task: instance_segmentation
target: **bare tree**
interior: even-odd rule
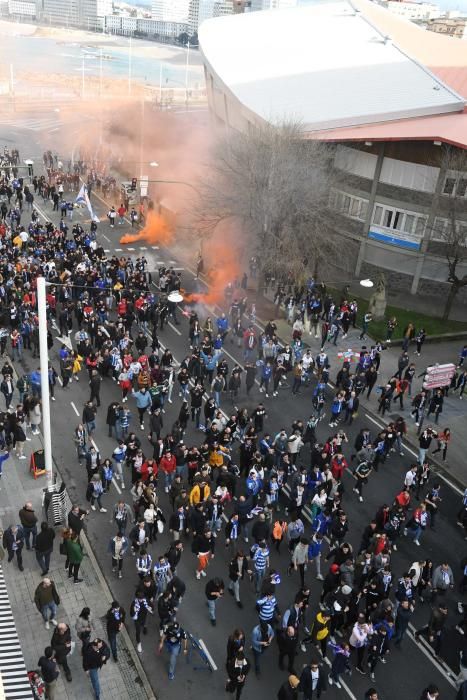
[[[466,203],[467,181],[467,153],[449,146],[445,149],[442,160],[442,164],[447,174],[443,192],[448,197],[443,197],[444,212],[447,218],[436,218],[433,230],[436,238],[442,242],[448,270],[447,281],[450,285],[443,312],[443,321],[448,319],[455,299],[460,289],[467,286],[467,274],[461,269],[467,261],[467,207]]]
[[[300,124],[287,123],[279,126],[268,125],[252,129],[247,133],[229,131],[215,145],[209,175],[201,184],[201,204],[198,214],[198,226],[208,234],[224,221],[233,219],[240,223],[247,236],[249,254],[257,257],[261,273],[278,278],[287,277],[297,283],[311,273],[322,276],[326,259],[338,255],[339,246],[333,223],[333,213],[329,207],[330,186],[335,183],[336,176],[332,166],[333,152],[326,144],[313,140],[304,140]]]

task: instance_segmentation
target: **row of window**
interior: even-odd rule
[[[372,223],[377,226],[422,238],[424,234],[428,217],[422,214],[380,204],[375,204],[372,219]],[[332,189],[330,197],[330,207],[335,211],[352,218],[364,221],[367,215],[369,201],[364,199]],[[430,236],[431,240],[445,241],[448,235],[450,223],[448,219],[437,217],[434,222]],[[457,224],[460,231],[464,233],[467,246],[467,222]]]
[[[439,241],[446,241],[449,237],[451,222],[447,219],[436,217],[434,221],[433,229],[430,236],[432,240]],[[467,241],[467,223],[456,222],[457,231],[463,234],[464,241]]]
[[[416,213],[376,204],[374,209],[372,222],[376,225],[397,231],[399,231],[414,235],[421,238],[424,232],[427,217]]]
[[[330,207],[335,211],[355,219],[363,221],[366,219],[368,208],[368,200],[353,196],[333,189],[330,196]]]

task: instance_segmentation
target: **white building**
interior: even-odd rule
[[[174,22],[188,22],[190,0],[152,0],[152,18],[156,20]]]
[[[18,15],[26,17],[36,17],[36,5],[35,0],[8,0],[8,11],[10,15]]]
[[[109,15],[104,18],[104,22],[105,32],[122,34],[128,36],[133,35],[135,31],[143,32],[149,36],[157,35],[167,37],[178,37],[180,34],[188,31],[188,23],[161,21],[149,18],[142,18],[132,17],[125,15]]]
[[[392,13],[409,20],[423,20],[435,18],[441,16],[442,12],[438,6],[434,4],[423,2],[413,2],[409,0],[389,0],[385,6]]]
[[[197,32],[199,27],[205,20],[220,16],[229,15],[234,13],[234,0],[190,0],[189,17],[189,27],[191,34]]]

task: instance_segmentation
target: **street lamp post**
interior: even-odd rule
[[[42,418],[43,428],[45,463],[47,486],[51,486],[53,482],[52,457],[51,436],[50,411],[49,385],[48,372],[49,363],[48,358],[47,331],[46,294],[46,281],[45,277],[37,277],[37,284],[38,317],[39,321],[39,343],[41,386]]]
[[[188,39],[187,44],[186,64],[185,71],[185,102],[188,103],[188,77],[189,63],[189,59],[190,43]]]

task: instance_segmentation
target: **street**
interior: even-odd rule
[[[190,663],[179,657],[175,680],[171,683],[167,677],[167,656],[155,654],[158,639],[157,618],[149,621],[149,633],[143,640],[142,663],[157,696],[165,700],[200,698],[199,681],[208,697],[223,697],[225,693],[225,652],[228,635],[237,627],[243,627],[249,641],[257,619],[253,585],[245,582],[242,589],[243,610],[238,610],[233,599],[227,593],[217,606],[217,627],[210,627],[203,582],[195,579],[195,557],[191,552],[191,541],[186,541],[178,574],[188,586],[178,616],[181,625],[204,642],[218,670],[212,673],[193,670],[192,665],[201,662],[194,652]],[[326,697],[330,700],[344,697],[361,700],[370,686],[377,687],[381,700],[391,700],[398,697],[416,700],[430,681],[440,688],[440,700],[455,698],[454,676],[458,673],[458,656],[464,640],[454,628],[458,622],[457,601],[461,599],[455,590],[448,594],[449,618],[440,659],[436,659],[426,644],[414,641],[413,630],[427,624],[431,606],[417,603],[410,632],[399,649],[392,648],[386,665],[378,665],[374,682],[355,673],[344,677],[343,690],[329,687]],[[466,549],[462,530],[455,524],[461,501],[459,490],[443,482],[441,488],[442,503],[436,529],[425,531],[419,548],[410,539],[402,537],[398,542],[398,551],[391,555],[391,565],[395,583],[415,560],[430,558],[437,565],[446,560],[452,567],[457,585],[461,577],[460,564]],[[53,454],[67,485],[71,499],[85,505],[87,478],[85,466],[79,467],[72,438],[74,428],[80,423],[83,406],[90,396],[86,373],[82,371],[80,380],[65,390],[57,385],[55,402],[51,405]],[[415,456],[411,448],[404,447],[404,457],[394,452],[377,473],[372,474],[364,491],[364,500],[361,504],[352,490],[354,482],[350,473],[345,474],[343,503],[350,522],[348,540],[357,551],[363,530],[383,503],[391,504],[402,485],[404,476]],[[87,520],[87,531],[91,544],[114,596],[128,610],[137,582],[134,557],[127,554],[121,581],[112,573],[108,544],[116,529],[110,519],[113,506],[121,494],[131,504],[129,489],[123,493],[114,481],[110,492],[102,498],[108,513],[91,512]],[[120,236],[129,230],[129,226],[108,227],[105,205],[94,196],[93,205],[100,219],[98,236],[108,256],[145,255],[154,284],[158,281],[158,269],[161,264],[182,268],[183,286],[187,293],[205,290],[205,285],[184,262],[176,261],[172,250],[136,243],[127,248],[118,243]],[[289,387],[280,388],[278,397],[266,399],[254,386],[250,399],[246,398],[243,375],[238,407],[247,407],[250,413],[261,400],[267,408],[266,429],[273,436],[282,428],[290,432],[293,419],[306,421],[311,411],[311,398],[315,380],[296,397]],[[248,675],[243,698],[273,699],[287,674],[279,670],[277,646],[274,642],[263,659],[263,676],[257,680],[253,671]],[[94,440],[102,458],[111,457],[116,440],[108,438],[105,422],[107,406],[121,396],[118,386],[110,378],[103,381]],[[290,606],[299,587],[298,575],[286,576],[288,556],[284,545],[280,556],[271,551],[271,566],[282,574],[277,597],[282,613]],[[158,338],[179,363],[186,356],[189,347],[187,318],[178,312],[180,326],[169,323]],[[351,426],[343,426],[349,439],[344,452],[349,461],[357,433],[366,426],[374,435],[382,425],[378,418],[361,410]],[[217,539],[216,555],[209,567],[208,577],[219,576],[228,582],[228,555],[222,532]],[[308,618],[316,611],[322,584],[315,579],[315,566],[310,566],[305,577],[312,590]],[[174,404],[165,404],[164,435],[177,419],[180,407],[176,384],[174,390]],[[139,429],[134,401],[130,398],[127,404],[132,413],[131,427],[139,435],[146,455],[152,452],[145,432]],[[230,368],[236,363],[243,364],[242,352],[227,338],[224,353]],[[15,140],[23,154],[38,149],[30,132],[18,133]],[[151,550],[153,558],[167,551],[170,541],[168,527]],[[188,446],[201,444],[202,434],[190,422],[184,440]],[[333,431],[325,418],[317,427],[317,439],[323,443]],[[54,326],[55,342],[49,359],[58,371],[59,330]],[[27,350],[20,369],[27,373],[37,367]],[[161,507],[168,520],[171,511],[167,495],[159,487]],[[51,204],[44,205],[37,197],[38,211],[54,221]],[[234,407],[227,391],[222,397],[221,408],[229,415]],[[297,655],[297,670],[310,659],[311,651]],[[304,447],[298,463],[308,466],[309,447]],[[306,536],[310,536],[309,511],[305,508]],[[88,220],[88,214],[84,208],[73,221]],[[333,381],[339,368],[332,365],[330,376]],[[357,348],[358,331],[349,334]],[[134,640],[132,621],[126,618],[130,634]],[[219,308],[206,311],[217,318]],[[334,394],[328,386],[327,402]],[[0,139],[6,142],[7,132]],[[252,658],[247,646],[247,657]]]

